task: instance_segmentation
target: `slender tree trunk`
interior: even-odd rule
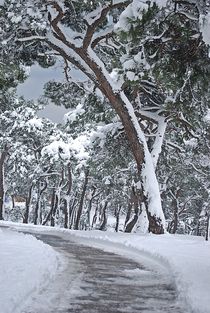
[[[125,231],[125,232],[129,233],[132,232],[133,229],[138,220],[139,215],[139,211],[140,205],[139,207],[140,202],[139,199],[140,195],[137,190],[136,191],[134,186],[132,186],[132,195],[134,207],[134,216],[132,220],[126,224]]]
[[[54,187],[52,192],[51,199],[51,206],[50,210],[47,215],[45,219],[42,224],[42,225],[46,225],[48,221],[49,221],[51,216],[53,213],[54,208],[55,204],[55,198],[56,194],[55,189]]]
[[[4,200],[5,194],[4,177],[4,164],[8,153],[8,149],[5,145],[5,147],[1,154],[0,159],[0,220],[2,220],[4,219],[3,214],[4,216]]]
[[[121,208],[123,208],[119,205],[116,209],[115,211],[116,223],[115,228],[115,232],[118,232],[119,228],[119,223]]]
[[[75,224],[76,214],[75,209],[76,211],[76,207],[78,194],[76,191],[76,193],[73,200],[71,204],[71,206],[69,206],[69,224],[68,228],[71,229],[73,229]]]
[[[13,195],[11,196],[12,202],[12,209],[16,208],[15,207],[15,196]]]
[[[206,229],[206,233],[205,240],[208,241],[209,239],[209,227],[210,217],[210,213],[208,214],[207,214]]]
[[[67,184],[68,187],[65,199],[64,200],[64,228],[68,228],[70,216],[70,197],[72,186],[72,176],[70,162],[67,166],[68,179]]]
[[[128,203],[128,208],[124,224],[124,229],[125,229],[127,224],[130,219],[133,205],[133,192],[131,187],[131,193]]]
[[[201,236],[200,225],[200,221],[199,219],[197,225],[196,230],[196,234],[197,236]]]
[[[41,198],[42,195],[47,188],[47,182],[45,181],[43,186],[40,190],[40,182],[38,182],[39,185],[38,190],[37,199],[34,215],[34,225],[37,225],[38,221],[38,218],[40,218],[41,214],[40,202]],[[41,222],[40,220],[39,222]]]
[[[99,200],[98,198],[97,203],[95,209],[95,210],[92,220],[91,229],[93,229],[95,224],[96,224],[97,220],[98,213],[99,209]]]
[[[178,222],[178,208],[177,199],[173,199],[172,203],[173,211],[174,209],[173,215],[174,213],[173,222],[173,227],[171,232],[173,233],[171,234],[175,234],[177,232]]]
[[[33,185],[32,184],[29,190],[28,197],[26,198],[25,205],[25,210],[23,218],[23,223],[28,224],[29,220],[30,205],[32,196]]]
[[[108,204],[108,200],[106,200],[103,208],[102,215],[102,222],[99,228],[99,230],[104,231],[106,230],[107,220],[106,212]]]
[[[56,213],[58,206],[58,197],[55,190],[54,189],[53,202],[52,209],[50,219],[50,226],[54,227],[55,225],[55,219]]]
[[[89,170],[86,170],[85,173],[85,179],[82,192],[80,201],[77,214],[75,225],[74,229],[77,230],[79,229],[79,225],[82,212],[84,200],[87,187],[88,181]]]
[[[90,213],[92,208],[92,204],[93,200],[97,195],[95,195],[96,191],[96,187],[94,186],[92,187],[92,191],[89,201],[88,208],[86,212],[87,217],[87,221],[85,227],[86,231],[88,229],[90,229]]]

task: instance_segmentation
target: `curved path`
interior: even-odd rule
[[[51,282],[47,288],[34,298],[33,305],[24,310],[23,313],[138,313],[180,313],[187,311],[182,308],[177,300],[176,290],[172,284],[167,282],[164,277],[147,269],[135,262],[120,256],[94,248],[81,245],[72,241],[62,239],[62,237],[49,234],[36,234],[35,236],[53,247],[65,256],[66,267],[64,271],[60,271],[55,280]]]

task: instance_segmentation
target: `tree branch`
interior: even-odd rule
[[[114,4],[111,3],[111,4],[103,8],[102,9],[100,13],[98,18],[95,18],[94,22],[92,24],[88,24],[88,25],[84,39],[83,44],[83,49],[87,50],[92,41],[93,36],[96,30],[106,18],[109,11],[114,10],[112,9],[122,8],[127,6],[133,1],[129,0],[127,1],[121,2]]]

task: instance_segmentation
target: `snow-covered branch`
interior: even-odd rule
[[[88,26],[86,32],[83,43],[83,47],[86,51],[87,49],[91,43],[95,32],[96,32],[97,29],[107,17],[107,15],[111,10],[120,8],[128,6],[131,2],[132,1],[126,1],[120,2],[122,1],[114,3],[111,3],[110,5],[103,7],[100,6],[100,7],[87,16],[85,20],[86,20]],[[114,29],[110,28],[110,32],[114,31],[112,30]]]

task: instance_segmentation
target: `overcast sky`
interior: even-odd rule
[[[64,80],[64,76],[62,72],[62,68],[58,66],[52,67],[53,68],[44,69],[38,66],[39,65],[35,65],[31,67],[30,74],[29,78],[22,84],[19,85],[18,89],[18,93],[19,95],[23,95],[26,99],[31,100],[31,99],[35,100],[40,96],[43,94],[43,88],[44,84],[50,80],[57,80],[62,81]],[[52,104],[49,104],[44,110],[40,112],[40,116],[47,117],[53,121],[56,122],[62,122],[64,114],[69,111],[64,108],[65,107],[59,106],[59,107]]]

